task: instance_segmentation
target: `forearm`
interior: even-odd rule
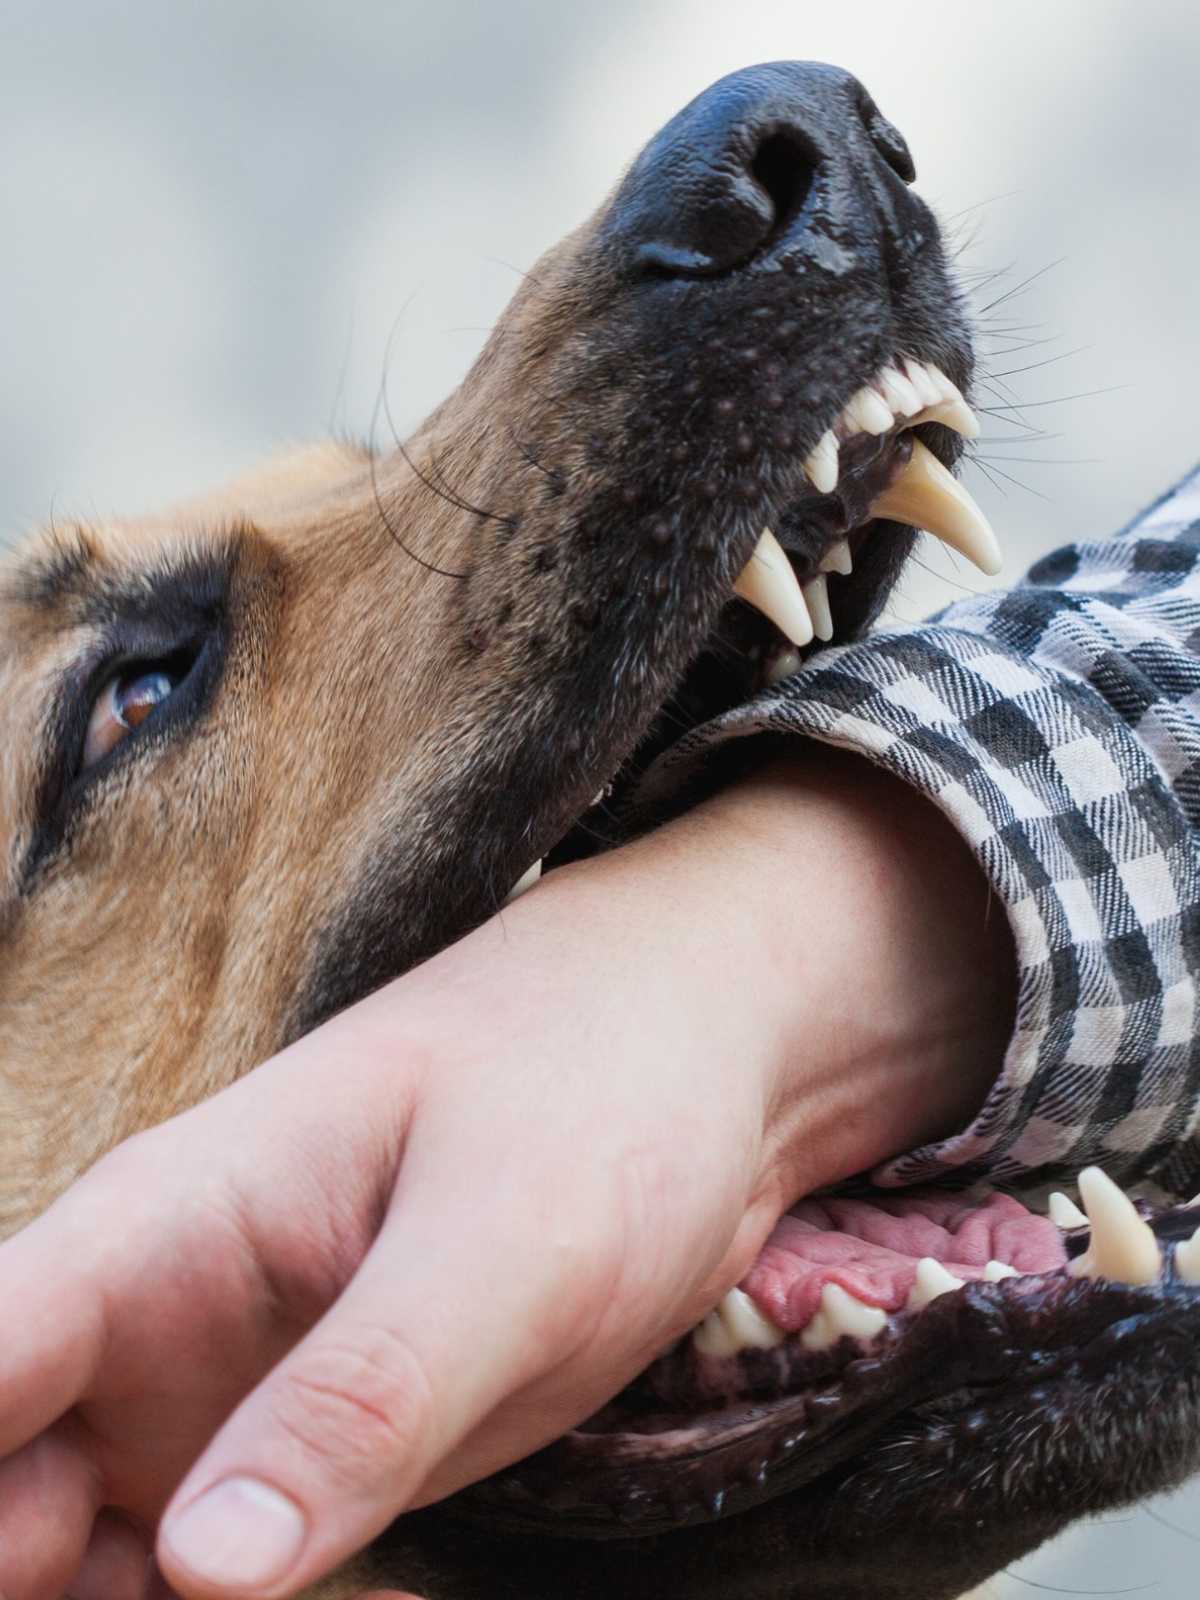
[[[1015,966],[1007,918],[969,849],[940,812],[918,793],[861,758],[823,745],[798,743],[796,754],[775,760],[634,845],[586,864],[557,891],[587,897],[592,886],[620,896],[630,918],[659,917],[664,947],[685,941],[694,1006],[716,997],[729,1019],[741,1018],[746,1057],[761,1049],[769,1054],[766,1170],[783,1203],[967,1125],[999,1072],[1015,1009]],[[728,1070],[744,1070],[735,1051]]]
[[[965,842],[923,796],[862,758],[826,746],[806,745],[802,754],[766,769],[723,799],[754,838],[763,893],[771,898],[768,927],[774,962],[772,984],[787,1004],[789,1033],[772,1127],[789,1200],[968,1125],[1000,1071],[1015,1015],[1016,977],[1012,941],[1006,915]]]

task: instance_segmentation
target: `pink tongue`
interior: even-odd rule
[[[1065,1265],[1066,1256],[1058,1228],[1047,1218],[1035,1215],[1011,1197],[993,1193],[983,1203],[939,1192],[873,1200],[827,1198],[803,1200],[780,1219],[741,1286],[775,1323],[791,1333],[805,1327],[816,1312],[824,1283],[833,1281],[866,1303],[894,1312],[906,1304],[921,1257],[934,1257],[960,1279],[980,1278],[989,1259],[1006,1263],[1022,1274],[1047,1272]]]

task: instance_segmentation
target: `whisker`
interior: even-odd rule
[[[1128,384],[1121,384],[1046,400],[1025,402],[1020,406],[1014,405],[989,408],[989,414],[993,414],[998,410],[1012,410],[1029,409],[1061,404],[1079,399],[1100,396],[1120,392],[1133,387]]]
[[[386,397],[388,375],[396,330],[411,301],[411,295],[394,322],[385,347],[383,369],[371,420],[369,439],[369,467],[374,503],[386,530],[398,547],[411,559],[430,573],[456,579],[465,579],[466,573],[445,569],[423,558],[406,543],[385,508],[378,484],[375,439],[381,408],[385,411],[393,439],[399,452],[420,479],[426,481],[412,462],[404,445],[399,439]]]
[[[998,379],[1042,368],[1070,358],[1088,350],[1092,346],[1081,346],[1031,364],[1002,372],[992,373],[991,376]]]
[[[981,308],[979,315],[981,316],[1001,305],[1023,294],[1040,278],[1066,261],[1065,256],[1052,261],[1028,276],[1003,295]]]
[[[1169,1530],[1194,1543],[1200,1543],[1200,1536],[1193,1532],[1179,1525],[1156,1511],[1148,1505],[1144,1505],[1142,1509],[1144,1514],[1152,1520]]]

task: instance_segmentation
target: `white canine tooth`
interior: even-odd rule
[[[1200,1285],[1200,1227],[1188,1239],[1177,1244],[1174,1257],[1176,1273],[1180,1281],[1189,1285]]]
[[[1064,1193],[1056,1191],[1048,1196],[1048,1213],[1051,1221],[1059,1228],[1065,1230],[1088,1226],[1088,1218],[1072,1200]]]
[[[839,446],[835,433],[829,429],[810,452],[804,463],[804,470],[815,488],[822,494],[830,494],[837,485],[839,474]]]
[[[986,1263],[983,1274],[984,1280],[991,1283],[999,1282],[1019,1275],[1016,1269],[1009,1264],[993,1259]]]
[[[763,1315],[751,1299],[740,1289],[735,1288],[727,1293],[715,1309],[706,1316],[693,1333],[694,1346],[700,1353],[715,1356],[729,1356],[748,1348],[771,1349],[783,1342],[785,1332]]]
[[[542,873],[543,860],[539,859],[532,864],[513,886],[506,898],[505,905],[510,904],[538,882]]]
[[[948,1271],[941,1262],[929,1257],[918,1260],[915,1280],[907,1302],[907,1310],[921,1310],[942,1295],[963,1287],[963,1281]]]
[[[770,664],[766,676],[767,683],[773,686],[793,676],[802,667],[802,660],[798,652],[790,648],[786,648],[779,653]]]
[[[959,395],[954,398],[927,407],[909,418],[910,426],[916,426],[926,422],[938,422],[968,439],[979,438],[981,427],[975,413]]]
[[[834,572],[848,576],[852,570],[852,556],[848,540],[843,538],[831,546],[819,563],[819,570],[823,572]]]
[[[829,602],[826,577],[821,573],[803,583],[802,590],[812,621],[816,636],[824,641],[831,641],[834,635],[833,621]]]
[[[867,1305],[834,1282],[826,1282],[822,1289],[819,1309],[800,1336],[802,1346],[810,1351],[831,1348],[841,1337],[848,1336],[865,1342],[874,1338],[886,1325],[887,1315],[881,1308]]]
[[[889,407],[871,387],[864,387],[855,394],[847,404],[844,413],[857,422],[861,431],[873,435],[878,435],[888,432],[893,426],[895,420]]]
[[[896,368],[888,366],[882,369],[877,380],[886,401],[896,415],[908,417],[922,410],[922,402],[914,387]]]
[[[870,516],[889,518],[922,528],[972,561],[984,574],[995,575],[1002,565],[1002,556],[990,524],[969,493],[919,440],[913,440],[911,458],[900,475],[870,507]]]
[[[1160,1274],[1162,1262],[1160,1247],[1152,1229],[1139,1215],[1133,1203],[1102,1169],[1094,1166],[1085,1169],[1079,1174],[1078,1187],[1091,1229],[1091,1238],[1087,1252],[1071,1263],[1068,1271],[1074,1276],[1083,1276],[1132,1285],[1144,1285],[1156,1282]]]
[[[735,592],[771,620],[798,649],[810,643],[814,636],[813,623],[798,581],[787,556],[771,531],[765,528],[754,552],[734,586]]]

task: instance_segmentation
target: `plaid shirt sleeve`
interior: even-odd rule
[[[1067,546],[1039,561],[1018,586],[955,604],[930,622],[825,651],[776,689],[690,736],[693,760],[705,745],[764,731],[799,733],[862,753],[928,795],[965,837],[1007,910],[1016,943],[1019,983],[1016,1023],[1001,1075],[972,1126],[948,1140],[913,1151],[876,1170],[873,1181],[888,1186],[959,1177],[1070,1176],[1093,1160],[1124,1179],[1151,1177],[1174,1194],[1200,1189],[1200,1053],[1195,1016],[1200,944],[1200,477],[1200,468],[1115,539]]]

